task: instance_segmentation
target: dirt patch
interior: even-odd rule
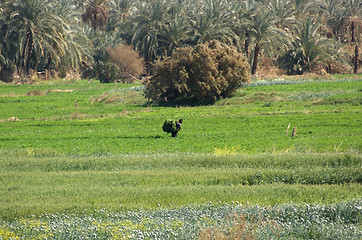
[[[54,89],[55,90],[50,90],[50,92],[72,92],[74,91],[70,89],[66,90]]]
[[[15,117],[9,117],[11,118],[7,119],[8,122],[12,122],[21,121],[19,118]]]
[[[10,94],[3,94],[5,95],[0,95],[0,97],[15,97],[26,96],[24,95]]]
[[[31,91],[26,94],[29,96],[43,96],[48,94],[48,91],[47,91],[33,90],[35,91]]]

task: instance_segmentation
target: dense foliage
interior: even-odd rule
[[[38,72],[46,72],[51,77],[64,77],[92,70],[93,74],[87,76],[96,77],[106,69],[110,70],[108,75],[112,75],[113,68],[109,66],[97,66],[108,61],[108,57],[99,62],[99,53],[122,43],[132,46],[140,53],[146,64],[146,72],[150,74],[152,61],[173,55],[175,49],[188,46],[193,47],[198,44],[216,40],[236,48],[247,57],[253,74],[264,74],[263,65],[259,66],[266,58],[273,66],[280,66],[289,74],[299,74],[312,71],[339,72],[360,72],[359,50],[361,31],[361,0],[242,0],[238,1],[228,0],[157,0],[153,1],[139,0],[80,0],[76,1],[66,0],[57,1],[53,0],[2,0],[0,4],[0,43],[0,80],[5,81],[19,80],[39,77]]]
[[[158,103],[163,103],[179,101],[183,102],[200,103],[212,103],[221,98],[231,96],[242,83],[249,81],[249,68],[244,56],[228,46],[222,46],[218,41],[211,41],[206,43],[196,45],[195,48],[181,48],[176,50],[170,59],[156,63],[154,69],[154,74],[150,79],[145,81],[146,88],[145,92],[145,96],[149,99]]]

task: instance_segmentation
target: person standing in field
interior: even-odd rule
[[[171,132],[172,136],[173,137],[177,137],[177,133],[181,130],[181,125],[183,121],[183,119],[179,119],[179,121],[175,121],[176,127],[176,131]]]

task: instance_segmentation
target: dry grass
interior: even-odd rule
[[[126,91],[116,90],[112,90],[102,94],[101,96],[92,96],[89,100],[92,104],[102,102],[108,104],[114,103],[133,104],[142,104],[144,101],[142,94],[142,92],[138,91]]]
[[[241,216],[234,214],[236,215],[229,216],[226,220],[231,222],[231,226],[221,226],[220,228],[214,227],[209,227],[205,229],[201,230],[199,238],[201,240],[253,240],[257,238],[251,233],[251,231],[247,225],[245,217]]]
[[[285,74],[285,71],[275,66],[274,65],[271,60],[267,59],[269,58],[264,58],[260,63],[256,75],[257,78],[262,78],[260,79],[267,78],[274,78],[279,77]]]
[[[23,121],[16,117],[11,117],[7,119],[0,119],[0,122],[12,122]]]

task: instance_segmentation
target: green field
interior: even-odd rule
[[[362,193],[362,110],[362,77],[332,76],[322,80],[285,79],[256,81],[238,90],[232,98],[221,100],[211,106],[183,106],[161,107],[148,103],[142,94],[142,84],[100,84],[96,82],[77,81],[71,82],[58,81],[27,85],[0,84],[0,239],[30,238],[53,239],[80,238],[75,227],[69,233],[64,226],[57,232],[51,222],[73,226],[80,225],[84,236],[99,238],[123,238],[143,239],[133,234],[138,231],[149,234],[146,238],[179,239],[198,238],[207,230],[229,228],[229,223],[217,224],[216,215],[227,221],[227,215],[234,210],[246,217],[246,224],[259,239],[271,238],[272,228],[261,227],[274,220],[275,229],[280,229],[281,238],[289,239],[294,238],[304,239],[331,236],[338,236],[342,239],[360,239],[362,234],[360,213]],[[185,120],[177,139],[162,131],[162,124],[168,118]],[[301,217],[312,213],[304,209],[303,203],[321,214],[319,220],[310,222],[310,231],[305,232]],[[300,213],[291,224],[282,223],[280,212],[291,214],[290,209]],[[189,212],[209,211],[207,220],[185,215]],[[324,209],[330,214],[340,207],[344,212],[334,218],[327,218]],[[264,218],[250,217],[262,211],[259,207],[269,209]],[[229,212],[224,207],[232,203],[244,204]],[[86,215],[99,225],[94,231],[89,230],[93,223],[86,221]],[[169,221],[162,222],[159,214],[172,215]],[[179,226],[188,227],[189,235],[182,235]],[[7,121],[11,116],[21,120],[15,122]],[[296,128],[296,136],[291,137],[293,128]],[[30,230],[43,227],[43,232]],[[153,236],[150,229],[159,230]],[[333,229],[326,223],[335,224]],[[120,230],[112,233],[114,227]],[[193,224],[198,226],[191,230]],[[288,135],[286,131],[290,123]],[[114,214],[123,216],[118,218]]]

